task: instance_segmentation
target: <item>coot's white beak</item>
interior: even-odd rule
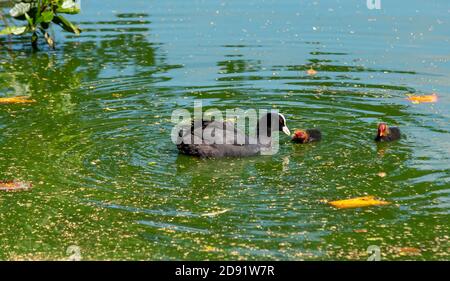
[[[287,126],[284,126],[282,129],[282,130],[286,135],[290,135],[290,131]]]

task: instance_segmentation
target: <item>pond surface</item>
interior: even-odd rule
[[[297,260],[368,259],[367,246],[380,246],[381,259],[449,259],[450,197],[450,52],[450,3],[446,0],[422,1],[382,1],[382,10],[368,10],[365,1],[137,1],[93,1],[83,1],[81,14],[69,17],[84,29],[79,37],[56,30],[57,51],[51,51],[42,44],[40,52],[32,53],[28,38],[0,39],[0,97],[29,95],[37,102],[30,104],[0,105],[0,178],[33,182],[32,192],[0,193],[0,259],[66,259],[71,253],[69,246],[79,247],[82,259]],[[294,146],[285,135],[281,137],[280,151],[277,155],[242,159],[201,160],[179,155],[170,139],[172,110],[183,108],[192,110],[195,100],[201,100],[205,108],[279,109],[285,115],[290,129],[319,127],[325,136],[321,143]],[[371,194],[394,204],[386,206],[340,210],[325,204],[327,200],[344,199]],[[398,142],[382,145],[375,144],[373,138],[379,121],[400,126],[404,137]],[[440,97],[437,103],[411,104],[406,94],[430,94],[434,92]],[[314,77],[305,73],[311,67],[318,72]]]

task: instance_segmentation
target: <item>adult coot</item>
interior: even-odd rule
[[[379,123],[378,126],[378,130],[377,134],[375,138],[375,141],[380,142],[387,142],[396,140],[400,139],[401,135],[400,130],[398,127],[388,127],[386,123]]]
[[[293,136],[292,137],[292,142],[297,143],[307,143],[315,141],[320,141],[322,136],[321,131],[317,129],[308,129],[306,130],[297,130],[295,131]]]
[[[204,158],[227,157],[241,157],[259,155],[266,151],[270,151],[272,144],[272,133],[275,131],[281,131],[290,136],[290,132],[286,124],[286,119],[282,114],[276,113],[268,113],[263,115],[258,121],[256,131],[256,137],[249,136],[237,129],[233,122],[210,121],[202,120],[199,122],[192,121],[191,125],[180,129],[178,133],[177,147],[180,153]]]

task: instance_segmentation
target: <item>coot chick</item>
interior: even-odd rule
[[[401,135],[400,130],[398,127],[388,127],[386,123],[379,123],[378,126],[378,130],[376,138],[375,136],[375,141],[380,142],[387,142],[394,141],[400,139]]]
[[[257,123],[256,134],[256,138],[247,135],[236,128],[234,123],[230,122],[212,121],[201,120],[201,122],[192,122],[189,128],[181,128],[178,133],[177,147],[180,153],[203,158],[230,157],[240,157],[260,155],[265,151],[270,151],[272,140],[272,132],[277,131],[281,131],[290,136],[290,132],[286,124],[286,119],[282,114],[276,113],[267,113],[262,116]],[[233,137],[229,141],[229,136]]]
[[[297,130],[295,131],[293,136],[292,137],[292,142],[297,143],[307,143],[316,141],[320,141],[322,136],[320,130],[316,129],[308,129],[306,130]]]

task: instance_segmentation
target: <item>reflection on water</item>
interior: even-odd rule
[[[390,21],[357,7],[332,6],[340,17],[353,9],[359,16],[336,23],[336,17],[320,18],[322,34],[314,31],[314,17],[330,9],[329,4],[299,4],[294,1],[276,7],[266,4],[257,6],[267,13],[256,11],[247,3],[224,4],[196,3],[190,6],[178,1],[143,7],[139,0],[128,4],[113,0],[101,11],[93,0],[77,18],[84,31],[79,37],[68,34],[59,37],[57,51],[29,52],[24,39],[13,39],[11,52],[0,48],[0,96],[29,95],[37,102],[25,105],[0,105],[1,142],[0,177],[32,181],[35,187],[31,192],[0,195],[0,259],[65,259],[67,246],[78,245],[84,259],[366,259],[368,245],[380,245],[385,259],[448,259],[449,171],[449,100],[445,91],[448,86],[448,59],[439,44],[429,46],[426,40],[416,40],[415,44],[426,48],[420,53],[407,39],[397,42],[402,49],[389,51],[379,42],[391,39],[388,28],[370,31],[373,25],[389,25]],[[324,135],[323,142],[306,145],[292,145],[287,138],[281,138],[280,153],[274,156],[243,159],[201,160],[179,155],[170,140],[172,110],[179,108],[191,109],[197,98],[208,108],[276,108],[286,115],[290,129],[319,127]],[[395,203],[385,207],[351,210],[333,210],[324,201],[365,195],[374,195]],[[377,145],[373,141],[378,121],[400,126],[405,136],[399,143]],[[441,98],[437,104],[410,105],[405,99],[407,93],[426,93],[437,90]],[[399,14],[395,24],[403,26],[407,20],[399,7],[391,7],[386,13]],[[403,256],[397,249],[404,247],[420,248],[420,256]],[[427,23],[435,7],[413,2],[421,7]],[[435,36],[450,38],[448,31],[435,24]],[[425,57],[433,57],[434,68],[419,61]],[[318,72],[313,77],[305,72],[312,68]],[[415,32],[416,26],[405,26],[408,32]],[[376,16],[379,21],[366,21]]]

